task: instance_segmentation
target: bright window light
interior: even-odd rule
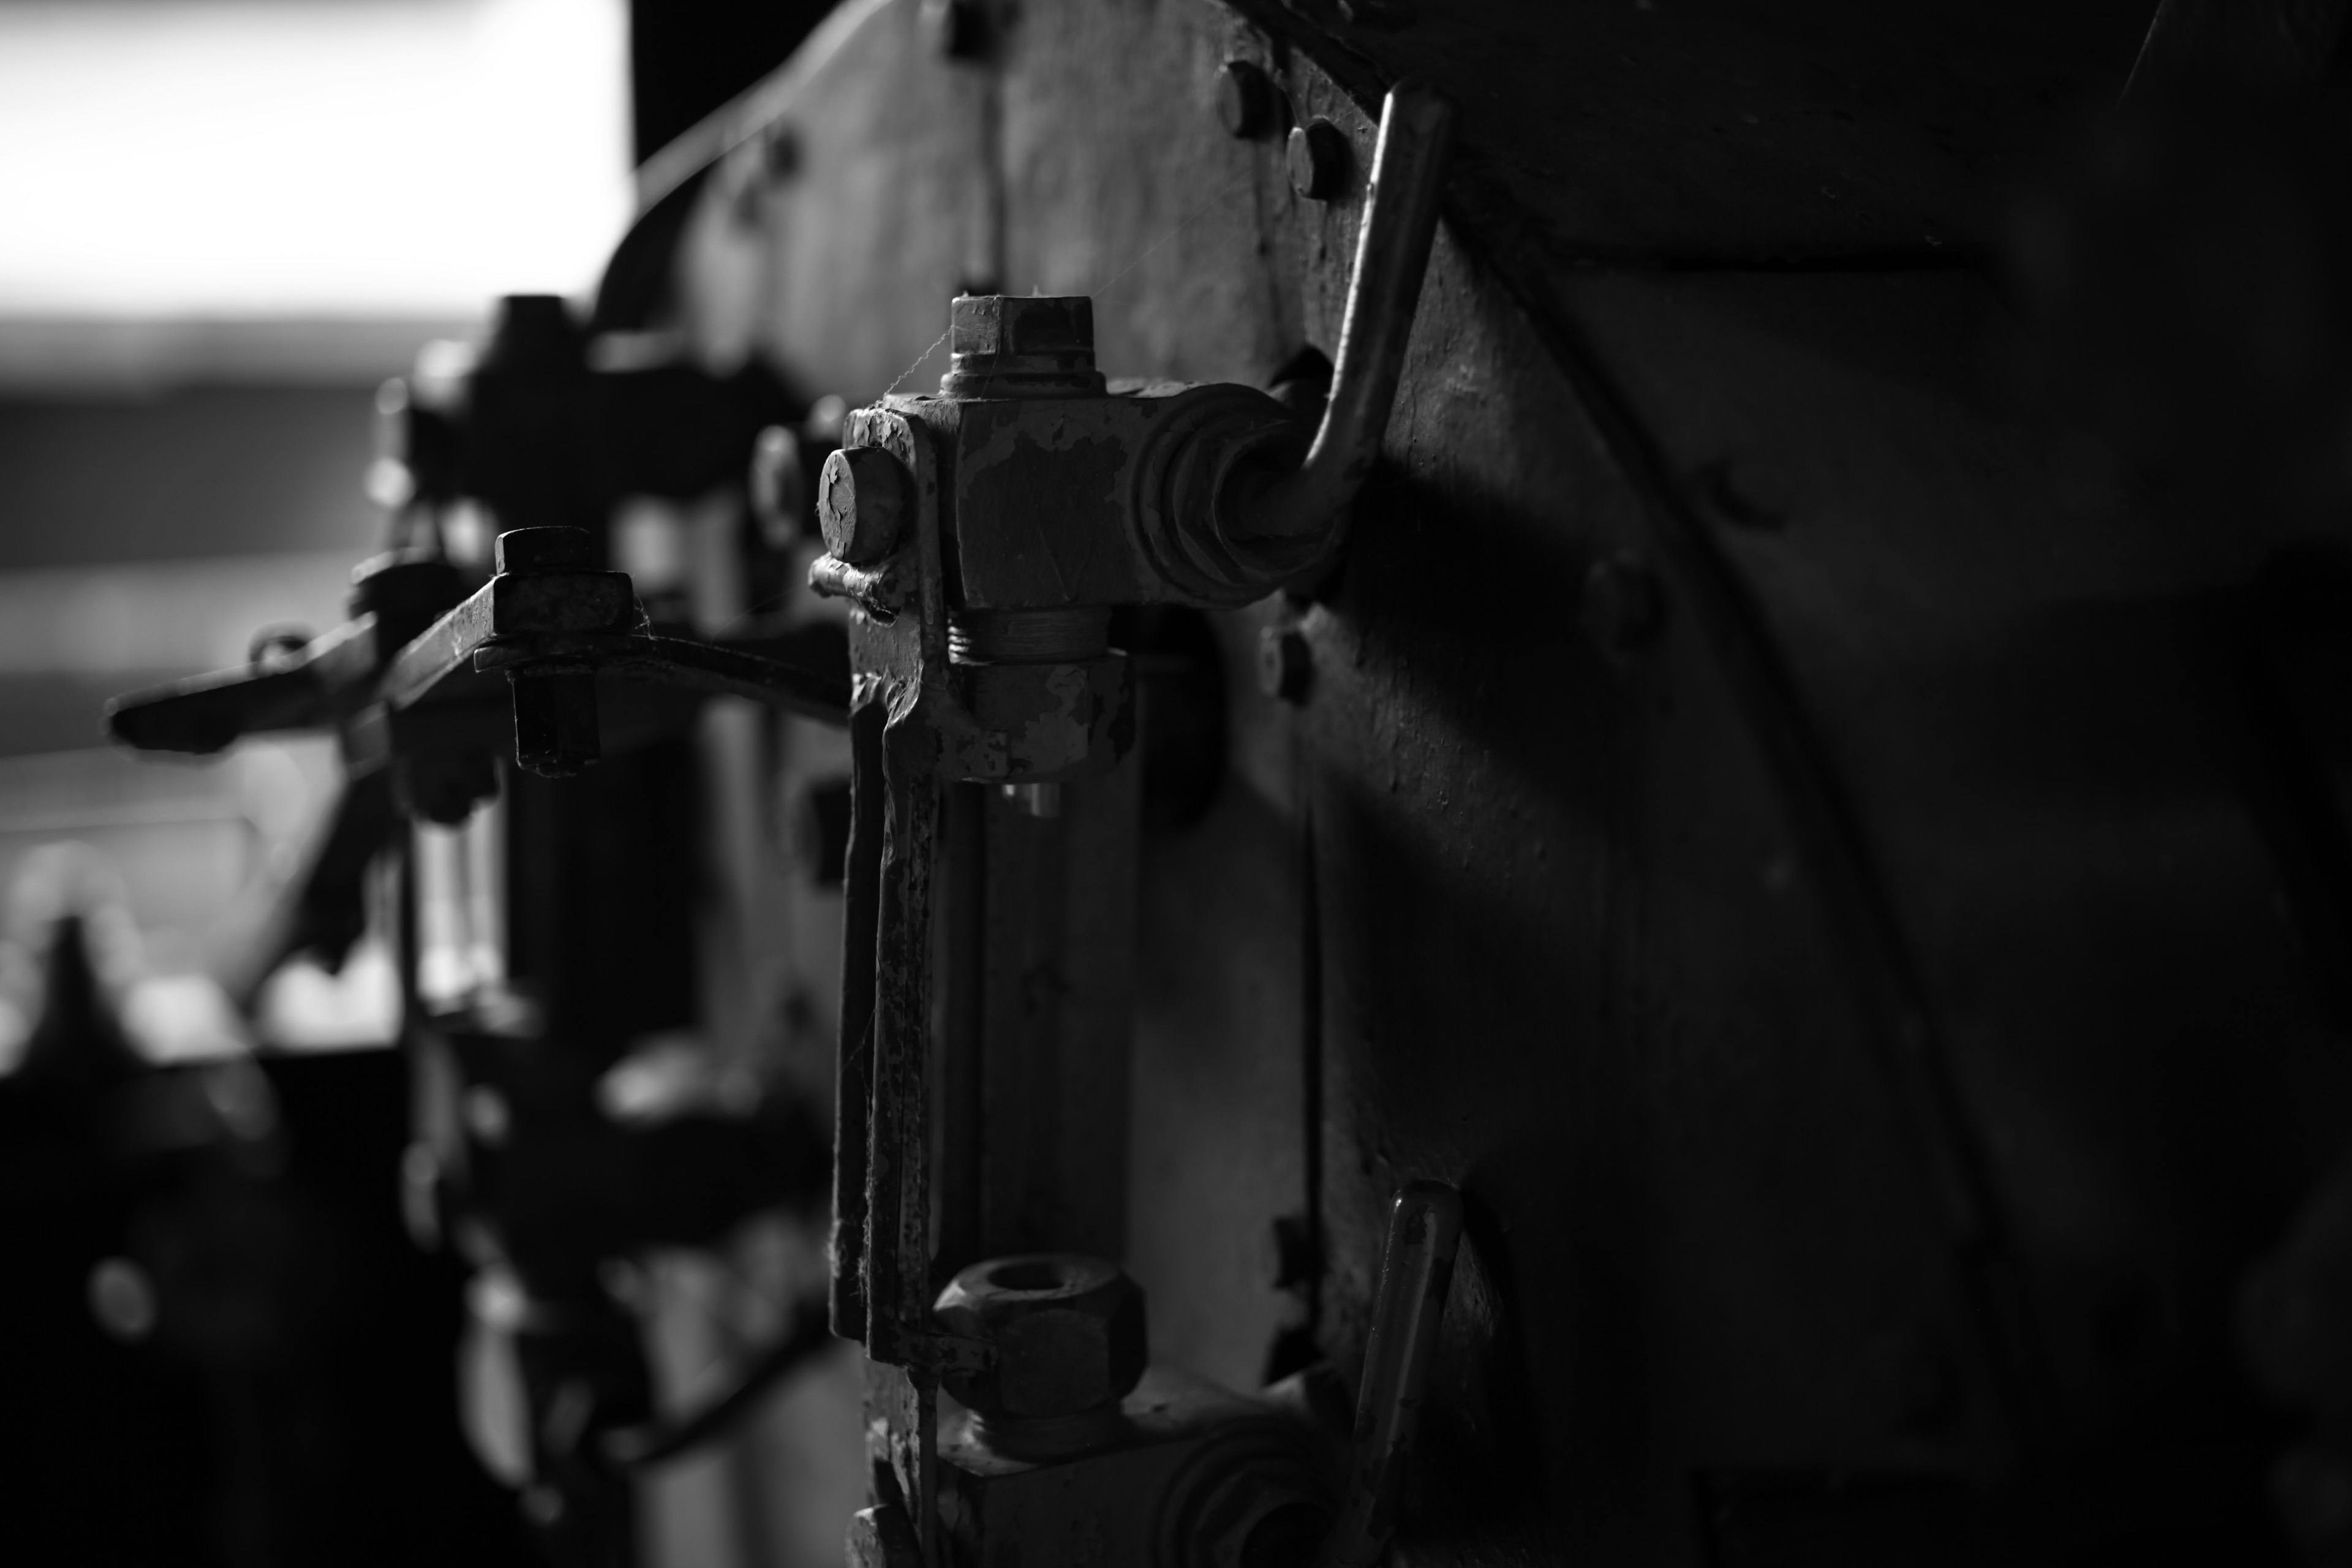
[[[474,316],[499,293],[584,291],[619,236],[629,210],[625,0],[353,0],[299,5],[281,0],[11,0],[0,5],[0,314],[159,317]]]

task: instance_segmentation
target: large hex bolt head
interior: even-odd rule
[[[839,449],[828,457],[820,473],[817,500],[819,524],[830,554],[850,565],[867,565],[882,560],[896,546],[911,499],[912,482],[903,465],[888,452],[875,447]]]
[[[1036,296],[960,295],[951,303],[950,352],[963,355],[1013,356],[1083,356],[1090,364],[1095,345],[1091,296]]]
[[[1076,1254],[1034,1254],[987,1260],[958,1273],[937,1300],[934,1316],[944,1331],[989,1342],[997,1354],[984,1373],[947,1374],[941,1384],[950,1394],[984,1418],[1016,1420],[1076,1415],[1114,1405],[1139,1382],[1148,1362],[1143,1292],[1115,1264]]]
[[[964,293],[951,301],[950,369],[940,384],[943,394],[955,397],[1100,395],[1105,383],[1095,364],[1092,302],[1089,297],[1008,296]]]

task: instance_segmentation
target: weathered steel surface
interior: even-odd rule
[[[1454,253],[1442,251],[1389,479],[1365,497],[1345,574],[1328,605],[1304,620],[1317,685],[1304,710],[1322,931],[1330,1341],[1344,1347],[1360,1336],[1386,1192],[1402,1178],[1440,1175],[1464,1187],[1470,1227],[1430,1420],[1417,1554],[1446,1542],[1465,1561],[1522,1530],[1563,1548],[1671,1559],[1696,1552],[1687,1487],[1702,1468],[1962,1461],[1979,1402],[1958,1395],[1923,1419],[1875,1386],[1874,1344],[1916,1337],[1958,1383],[1970,1349],[1930,1203],[1913,1165],[1753,730],[1684,604],[1645,662],[1627,671],[1584,646],[1572,630],[1575,591],[1591,562],[1645,543],[1621,478],[1510,308]],[[1476,563],[1475,589],[1431,583],[1431,556]],[[1517,1500],[1542,1493],[1557,1500],[1540,1521]],[[1496,613],[1496,597],[1529,602],[1525,615]]]
[[[1380,88],[1411,72],[1451,89],[1466,106],[1456,201],[1494,226],[1517,230],[1561,266],[1599,259],[1736,264],[1843,257],[1928,259],[1993,241],[2010,188],[2121,93],[2156,8],[2151,0],[1927,0],[1895,7],[1857,0],[1658,0],[1647,5],[1520,0],[1358,5],[1352,25],[1339,0],[1243,0],[1265,26],[1290,34],[1369,104]]]
[[[2035,1280],[2038,1315],[2065,1388],[2069,1436],[2114,1443],[2189,1376],[2227,1400],[2221,1346],[2197,1333],[2230,1300],[2250,1238],[2274,1233],[2349,1131],[2347,1063],[2324,1008],[2326,953],[2294,927],[2284,885],[2298,876],[2242,671],[2240,592],[2287,540],[2262,510],[2208,518],[2167,510],[2024,419],[2000,380],[2013,332],[1973,279],[1915,279],[1580,283],[1563,291],[1759,603],[1805,695],[1950,1039],[1955,1068]],[[1744,468],[1772,499],[1762,528],[1726,506]]]
[[[1415,1563],[1734,1561],[1843,1538],[1876,1562],[1981,1539],[1969,1487],[2019,1472],[2057,1479],[2043,1540],[2159,1542],[2182,1523],[2250,1433],[2223,1323],[2252,1237],[2277,1229],[2343,1135],[2348,1083],[2280,890],[2296,833],[2246,702],[2236,591],[2280,541],[2254,521],[2165,519],[2036,427],[1992,371],[2007,329],[1952,253],[1985,238],[2002,184],[2075,113],[2119,89],[2152,7],[1623,6],[1413,6],[1351,0],[1353,24],[1303,0],[1282,43],[1215,7],[1032,0],[983,62],[947,66],[887,6],[875,13],[867,141],[803,164],[802,203],[838,202],[824,256],[780,250],[763,329],[797,379],[894,376],[941,319],[952,234],[1005,290],[1092,295],[1101,368],[1115,375],[1261,382],[1335,338],[1370,152],[1369,92],[1409,63],[1456,86],[1467,162],[1424,286],[1396,415],[1338,573],[1313,594],[1213,617],[1227,665],[1233,772],[1205,823],[1142,854],[1126,1258],[1151,1297],[1156,1354],[1246,1384],[1296,1313],[1344,1369],[1360,1356],[1389,1194],[1415,1177],[1460,1185],[1466,1229],[1400,1541]],[[1349,139],[1356,178],[1328,203],[1294,195],[1278,141],[1235,138],[1213,111],[1224,61],[1240,57]],[[1278,1291],[1256,1262],[1277,1216],[1301,1217],[1328,1269],[1315,1289]],[[1565,258],[1843,262],[1840,272],[1563,270]],[[1269,698],[1251,674],[1268,626],[1302,662]],[[884,116],[914,80],[935,85],[930,115]],[[946,1196],[949,1236],[985,1229]]]
[[[963,283],[992,277],[995,241],[987,176],[994,88],[986,76],[942,58],[930,47],[919,0],[874,5],[795,97],[786,127],[797,142],[799,175],[771,183],[760,176],[760,148],[750,144],[711,185],[701,232],[719,234],[696,252],[721,274],[730,257],[742,264],[721,286],[689,288],[689,314],[701,317],[710,299],[736,300],[724,321],[702,320],[702,332],[761,343],[793,385],[812,395],[835,392],[858,405],[887,390],[940,333],[946,301]],[[725,200],[739,180],[757,183],[757,202]],[[918,376],[909,390],[929,390],[929,381]],[[927,374],[945,369],[943,354]]]
[[[1874,1341],[1961,1336],[1891,1111],[1792,868],[1748,731],[1698,646],[1671,633],[1647,668],[1622,676],[1575,639],[1573,598],[1590,561],[1644,542],[1633,499],[1512,304],[1450,242],[1440,240],[1389,448],[1329,602],[1300,623],[1315,658],[1313,694],[1297,720],[1254,692],[1236,693],[1242,785],[1293,816],[1289,748],[1301,746],[1318,871],[1319,1042],[1332,1346],[1359,1345],[1385,1198],[1400,1179],[1433,1174],[1465,1181],[1474,1213],[1458,1316],[1441,1357],[1423,1529],[1484,1551],[1521,1531],[1641,1554],[1691,1542],[1690,1468],[1908,1452],[1870,1369]],[[1097,252],[1146,255],[1134,278],[1097,300],[1105,367],[1115,373],[1266,376],[1304,342],[1332,349],[1356,207],[1292,197],[1271,148],[1230,142],[1196,98],[1231,40],[1212,12],[1126,16],[1078,5],[1030,9],[1012,72],[1034,160],[1010,165],[1009,236],[1062,289],[1078,227]],[[1299,1129],[1282,1148],[1254,1140],[1242,1085],[1291,1076],[1303,1006],[1255,975],[1297,962],[1299,900],[1267,899],[1223,857],[1148,860],[1146,910],[1181,905],[1220,937],[1145,926],[1144,994],[1159,1003],[1139,1023],[1139,1083],[1191,1080],[1185,1052],[1213,1050],[1238,1092],[1138,1104],[1139,1146],[1192,1169],[1237,1159],[1195,1187],[1139,1185],[1131,1242],[1154,1302],[1226,1372],[1238,1353],[1212,1329],[1220,1303],[1267,1301],[1236,1265],[1301,1194]],[[1097,80],[1056,63],[1110,48],[1150,64],[1155,91],[1097,103]],[[1329,114],[1370,150],[1364,115],[1319,77],[1291,71],[1300,114]],[[1194,1035],[1217,1013],[1242,1013],[1254,1052]],[[1232,624],[1227,657],[1247,670],[1255,619]],[[1247,984],[1259,1006],[1200,994]],[[1538,1493],[1557,1500],[1549,1521],[1521,1517]],[[1162,942],[1192,964],[1160,980]]]

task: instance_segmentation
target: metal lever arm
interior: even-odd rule
[[[779,638],[746,645],[633,634],[606,637],[528,637],[477,650],[473,668],[480,672],[537,667],[584,673],[608,673],[622,679],[648,681],[708,694],[744,697],[837,724],[845,721],[849,685],[844,671],[824,667],[813,641],[795,644]]]
[[[275,668],[257,665],[205,674],[124,694],[107,702],[104,718],[110,737],[139,750],[212,754],[249,734],[327,728],[341,719],[378,668],[373,617],[345,625],[310,642]]]
[[[1325,531],[1354,497],[1377,458],[1401,376],[1415,309],[1434,237],[1454,133],[1454,110],[1450,100],[1427,84],[1408,80],[1392,87],[1383,106],[1368,200],[1359,237],[1331,387],[1322,420],[1304,464],[1284,474],[1250,463],[1231,470],[1217,509],[1239,536],[1302,541]]]
[[[588,535],[573,529],[551,528],[511,531],[499,539],[501,571],[478,592],[441,617],[393,657],[377,693],[394,711],[415,707],[456,676],[500,671],[542,693],[555,689],[549,684],[603,673],[704,692],[750,697],[836,722],[844,721],[849,695],[846,675],[805,637],[731,646],[652,636],[625,574],[593,569]],[[595,732],[593,686],[585,689],[584,733],[568,737],[586,748],[580,758],[543,758],[526,743],[521,726],[546,704],[525,701],[518,684],[518,760],[537,771],[576,772],[565,763],[593,760]],[[510,541],[515,542],[515,564],[506,562]]]
[[[376,679],[400,647],[463,595],[457,572],[445,561],[411,552],[387,553],[362,563],[354,570],[350,622],[270,662],[257,657],[251,664],[129,693],[108,703],[105,721],[113,738],[139,749],[210,754],[247,735],[278,731],[322,729],[344,724],[373,700]]]
[[[1427,1384],[1462,1228],[1462,1205],[1458,1191],[1444,1184],[1419,1181],[1402,1189],[1393,1200],[1360,1386],[1349,1490],[1323,1557],[1324,1568],[1373,1568],[1387,1546],[1402,1500],[1403,1477]]]

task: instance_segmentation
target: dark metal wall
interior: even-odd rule
[[[794,102],[790,173],[747,147],[711,180],[688,244],[688,311],[709,334],[747,321],[793,382],[861,402],[944,368],[924,355],[959,286],[1090,295],[1108,374],[1266,383],[1304,348],[1333,352],[1379,87],[1407,68],[1433,73],[1464,104],[1464,145],[1386,447],[1339,574],[1314,594],[1212,618],[1227,682],[1230,770],[1206,819],[1145,847],[1129,1135],[1127,1262],[1150,1292],[1157,1353],[1244,1387],[1314,1344],[1344,1364],[1360,1355],[1385,1202],[1404,1179],[1458,1183],[1470,1214],[1403,1549],[1413,1563],[2106,1562],[2189,1545],[2258,1561],[2260,1475],[2279,1436],[2236,1361],[2231,1303],[2349,1131],[2352,1060],[2322,1010],[2284,889],[2296,873],[2246,675],[2240,597],[2284,528],[2172,505],[2032,407],[2016,373],[2029,348],[1990,261],[2008,192],[2123,89],[2151,7],[1801,5],[1219,5],[1032,0],[963,59],[903,0],[831,37]],[[1328,205],[1292,194],[1279,138],[1234,139],[1211,112],[1216,70],[1251,59],[1353,143],[1350,187]],[[1311,671],[1289,700],[1259,686],[1260,639],[1292,635]]]

